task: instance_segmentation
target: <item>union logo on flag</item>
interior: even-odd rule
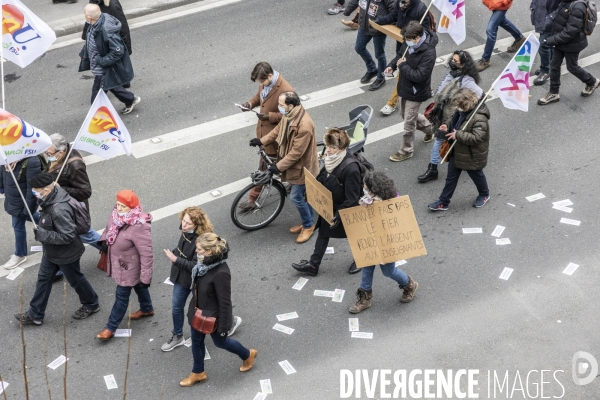
[[[0,145],[4,156],[0,160],[0,166],[6,162],[10,163],[42,153],[50,147],[51,141],[47,134],[12,114],[4,110],[0,109]]]

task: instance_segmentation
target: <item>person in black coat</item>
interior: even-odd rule
[[[557,10],[560,0],[532,0],[530,5],[531,17],[531,22],[535,28],[535,32],[540,34],[539,38],[540,44],[538,52],[540,56],[540,67],[538,76],[534,80],[534,85],[543,85],[549,78],[550,67],[552,56],[552,49],[543,41],[551,35],[552,25],[551,14]]]
[[[325,134],[324,139],[326,156],[324,165],[316,179],[328,189],[332,194],[334,217],[334,222],[332,226],[320,216],[316,224],[318,235],[313,253],[310,260],[302,260],[298,263],[293,263],[292,267],[299,272],[303,272],[311,276],[316,276],[327,247],[330,238],[343,238],[347,237],[339,216],[339,210],[357,206],[362,192],[361,177],[361,171],[357,160],[347,149],[350,143],[350,139],[345,131],[337,128],[331,128]],[[350,273],[360,272],[353,261],[350,268]]]
[[[37,201],[32,192],[32,188],[28,184],[28,180],[41,173],[42,169],[41,163],[38,156],[33,156],[6,165],[0,166],[0,194],[5,194],[4,205],[5,211],[11,216],[15,239],[15,251],[11,258],[2,266],[6,269],[13,269],[24,263],[27,259],[27,238],[25,224],[30,219],[28,211],[29,209],[37,225],[39,215],[36,211],[37,207]],[[10,172],[11,168],[18,183],[18,188]],[[24,203],[18,189],[19,187],[25,198]]]
[[[204,341],[206,335],[193,328],[193,321],[196,309],[202,310],[202,316],[217,318],[216,329],[211,336],[216,347],[224,349],[239,356],[243,361],[240,371],[245,372],[251,369],[257,354],[256,349],[247,349],[237,341],[226,337],[231,326],[232,315],[231,286],[231,273],[226,261],[228,257],[229,250],[226,241],[213,233],[206,233],[199,237],[196,243],[196,251],[198,262],[192,271],[192,277],[194,294],[188,310],[188,319],[191,326],[192,351],[194,363],[192,370],[188,377],[180,381],[180,386],[187,387],[191,386],[198,382],[206,380],[207,376],[204,368],[205,346]]]
[[[545,105],[561,100],[559,95],[561,66],[564,59],[566,62],[567,70],[573,75],[586,84],[586,86],[581,93],[581,96],[586,97],[590,96],[600,84],[600,80],[593,76],[578,65],[579,53],[588,46],[587,37],[583,30],[586,21],[587,9],[585,2],[574,0],[563,0],[558,7],[558,11],[552,25],[551,35],[543,40],[544,44],[553,48],[553,52],[550,73],[550,89],[544,97],[538,100],[538,105]]]
[[[413,143],[416,129],[425,132],[424,142],[431,142],[434,133],[431,124],[423,115],[419,114],[419,108],[422,102],[431,97],[431,79],[436,60],[436,52],[435,47],[439,40],[435,33],[425,29],[416,21],[411,21],[403,28],[402,33],[405,40],[396,56],[389,64],[386,72],[391,73],[398,67],[400,75],[397,89],[400,100],[401,111],[404,121],[404,133],[400,150],[396,153],[389,157],[391,161],[398,162],[411,158],[414,151]]]
[[[127,19],[119,0],[89,0],[89,4],[94,4],[99,6],[101,12],[107,14],[114,16],[122,24],[119,33],[128,50],[130,56],[132,53],[132,49],[130,31]],[[90,24],[86,22],[82,35],[82,39],[86,41],[87,31],[90,26]]]

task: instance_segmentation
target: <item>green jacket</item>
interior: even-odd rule
[[[469,121],[471,114],[467,117],[460,130],[456,129],[456,136],[457,142],[454,148],[454,163],[455,167],[463,170],[482,170],[487,164],[490,133],[488,121],[490,117],[490,111],[484,103],[466,126],[465,125],[466,121]]]

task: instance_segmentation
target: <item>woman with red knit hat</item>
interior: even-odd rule
[[[153,254],[150,222],[153,220],[151,215],[143,212],[138,196],[131,190],[120,190],[116,197],[117,201],[102,236],[99,241],[104,241],[108,251],[107,275],[112,277],[117,284],[114,304],[106,327],[96,337],[101,340],[108,340],[114,337],[114,333],[125,316],[128,307],[131,290],[135,290],[140,304],[140,309],[130,314],[130,319],[134,320],[154,315],[149,289],[152,280],[153,264]]]

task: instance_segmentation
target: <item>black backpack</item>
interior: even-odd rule
[[[594,0],[577,0],[573,1],[569,7],[569,11],[573,4],[580,3],[584,3],[586,6],[586,11],[585,18],[583,26],[583,33],[588,36],[592,34],[598,20],[596,4]]]
[[[343,171],[345,167],[353,163],[357,163],[359,167],[361,178],[361,182],[363,181],[364,177],[367,172],[374,171],[374,166],[359,152],[358,152],[343,160],[341,164],[337,167],[335,171],[335,175],[338,181],[343,185],[341,181],[341,176]]]
[[[69,198],[68,203],[73,211],[76,228],[76,234],[81,235],[86,234],[91,228],[91,217],[86,207],[85,203],[80,202],[72,197]]]

